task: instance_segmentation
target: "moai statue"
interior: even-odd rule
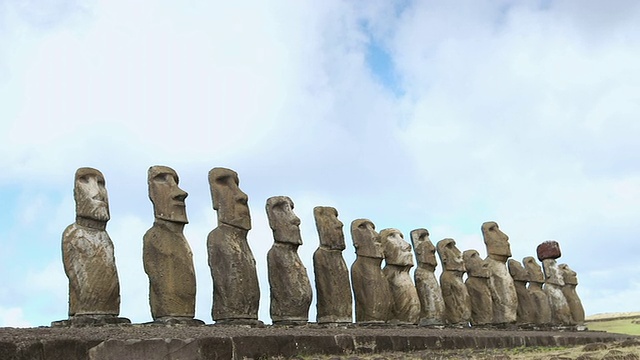
[[[379,234],[383,248],[385,263],[383,273],[388,281],[393,303],[390,321],[394,323],[403,324],[417,324],[420,316],[420,302],[415,285],[412,280],[409,271],[414,266],[413,259],[413,255],[410,244],[404,240],[402,233],[396,229],[383,229]]]
[[[390,319],[392,310],[392,298],[388,283],[381,269],[381,263],[384,257],[380,238],[373,223],[367,219],[356,219],[351,224],[351,234],[357,257],[351,268],[351,277],[355,303],[356,322],[362,324],[368,324],[385,323]]]
[[[78,169],[75,174],[74,197],[76,204],[76,221],[65,229],[62,238],[62,253],[64,268],[69,281],[69,320],[54,321],[51,326],[90,325],[99,325],[113,323],[130,323],[128,319],[118,317],[120,308],[120,292],[119,281],[115,261],[113,244],[106,230],[106,225],[110,217],[107,193],[104,176],[98,169],[84,167]]]
[[[562,274],[555,260],[561,256],[559,245],[556,241],[545,241],[537,247],[537,254],[538,258],[542,263],[545,276],[545,284],[544,289],[548,296],[550,302],[552,313],[552,325],[573,325],[574,323],[568,303],[563,293],[564,282]]]
[[[528,289],[530,293],[535,308],[534,315],[534,323],[537,325],[541,325],[545,326],[551,324],[552,318],[552,314],[551,307],[548,295],[543,289],[544,281],[544,277],[541,266],[536,261],[534,257],[529,256],[523,259],[523,263],[528,275],[529,283]]]
[[[151,166],[148,171],[149,198],[153,204],[155,219],[153,226],[143,235],[143,261],[144,269],[149,278],[149,297],[152,316],[155,323],[195,325],[204,323],[194,318],[195,312],[196,281],[191,249],[183,233],[184,227],[188,222],[186,213],[185,200],[188,194],[178,187],[179,179],[177,173],[171,168],[164,166]]]
[[[260,295],[255,259],[247,241],[247,233],[252,228],[247,196],[239,187],[239,181],[238,174],[232,170],[218,167],[212,169],[208,175],[212,199],[213,207],[217,212],[218,226],[209,233],[207,241],[208,255],[208,261],[213,281],[213,295],[212,318],[218,324],[226,324],[263,325],[258,319]]]
[[[467,274],[467,278],[465,285],[469,294],[471,307],[471,314],[470,323],[474,326],[478,326],[491,324],[493,320],[493,311],[492,296],[489,282],[490,274],[487,261],[482,259],[477,251],[472,249],[463,252],[463,259]]]
[[[562,289],[569,306],[574,323],[581,327],[584,327],[585,312],[580,299],[576,291],[576,286],[578,285],[578,281],[576,272],[569,268],[568,264],[560,264],[558,267],[562,274],[565,285]]]
[[[486,259],[491,274],[489,282],[492,294],[493,304],[493,324],[506,324],[515,323],[517,318],[517,312],[518,300],[514,282],[506,267],[506,262],[511,255],[510,245],[508,241],[509,237],[500,230],[497,223],[493,222],[484,222],[481,228],[488,255]]]
[[[444,318],[446,323],[449,324],[466,327],[471,317],[471,302],[467,288],[463,282],[462,277],[466,270],[460,250],[456,246],[455,239],[447,238],[439,241],[436,245],[437,251],[443,266],[443,271],[440,278],[440,284],[445,305],[445,313]]]
[[[445,306],[440,286],[435,275],[435,270],[437,266],[436,255],[435,256],[436,249],[429,237],[429,233],[427,229],[422,228],[413,230],[410,234],[416,257],[417,265],[414,275],[415,283],[421,306],[419,325],[423,326],[438,325],[444,324],[444,316]]]
[[[521,263],[514,259],[508,259],[508,268],[514,282],[518,299],[517,316],[516,322],[519,324],[532,324],[536,322],[535,316],[536,306],[530,292],[527,288],[527,284],[530,278],[528,273],[522,265]]]
[[[270,287],[270,314],[274,324],[289,325],[307,325],[309,308],[312,300],[312,291],[307,271],[300,258],[297,251],[302,242],[299,226],[301,221],[293,212],[294,204],[288,196],[276,196],[267,199],[266,208],[269,224],[273,232],[274,243],[267,255],[268,271],[268,276]]]
[[[313,255],[313,259],[317,300],[317,322],[321,324],[328,323],[352,323],[352,304],[351,285],[349,279],[349,271],[341,252],[345,249],[345,243],[343,229],[343,223],[337,218],[338,214],[336,208],[319,206],[314,208],[314,216],[319,237],[319,246]]]

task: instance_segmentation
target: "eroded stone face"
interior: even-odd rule
[[[319,206],[314,208],[314,216],[319,237],[320,245],[332,250],[345,250],[345,243],[343,229],[343,223],[338,218],[338,213],[336,209],[332,207],[327,207]]]
[[[361,256],[382,259],[384,256],[379,234],[375,231],[375,226],[369,219],[356,219],[351,224],[351,233],[354,246],[356,250],[356,255]]]
[[[577,273],[570,268],[567,264],[560,264],[558,267],[562,274],[563,278],[565,284],[570,285],[578,285]]]
[[[497,222],[484,222],[481,228],[488,255],[493,258],[500,260],[504,259],[506,263],[506,259],[512,256],[509,241],[509,237],[499,229]]]
[[[528,282],[530,277],[527,271],[522,265],[521,263],[514,259],[509,259],[508,262],[508,266],[509,272],[514,280],[517,281],[521,281]]]
[[[544,283],[544,275],[541,267],[536,261],[534,257],[529,256],[524,258],[523,261],[525,268],[527,272],[528,278],[530,282]]]
[[[574,322],[579,325],[584,324],[585,316],[585,311],[576,290],[576,287],[578,283],[576,272],[569,268],[568,264],[560,264],[558,267],[562,273],[565,286],[561,289],[567,301]]]
[[[450,238],[446,238],[438,242],[436,246],[438,254],[443,265],[444,270],[451,271],[459,271],[463,272],[466,271],[464,263],[461,252],[456,246],[456,241]]]
[[[183,223],[188,223],[186,212],[185,198],[189,195],[178,186],[179,180],[177,173],[171,168],[164,166],[153,166],[149,168],[148,175],[149,197],[154,207],[154,214],[156,218],[172,222]]]
[[[410,234],[412,242],[416,256],[416,259],[419,265],[424,264],[431,268],[435,269],[437,266],[436,254],[436,249],[429,237],[429,233],[427,229],[422,228],[413,230]]]
[[[488,263],[483,259],[479,255],[478,251],[474,250],[467,250],[463,252],[463,259],[464,263],[468,276],[472,277],[489,278],[490,274],[488,267]]]
[[[388,264],[402,266],[413,266],[413,255],[411,251],[411,245],[405,241],[402,233],[397,229],[383,229],[379,235],[383,245],[384,250],[385,262]]]
[[[526,286],[529,280],[529,275],[521,263],[513,259],[508,259],[508,268],[514,282],[518,299],[517,316],[517,322],[522,324],[529,323],[536,323],[536,315],[537,308],[530,290]]]
[[[99,170],[91,168],[84,167],[77,170],[75,176],[74,197],[76,204],[76,216],[80,218],[84,218],[102,222],[107,222],[110,218],[108,202],[108,197],[103,174]]]
[[[300,219],[293,213],[294,205],[291,199],[286,196],[277,196],[267,199],[266,210],[270,226],[273,232],[274,240],[278,242],[297,244],[303,244],[299,227],[300,223]]]
[[[209,171],[209,181],[213,205],[213,207],[217,212],[218,222],[247,230],[251,230],[251,221],[248,203],[248,197],[239,187],[239,181],[238,174],[234,171],[230,169],[217,167]]]

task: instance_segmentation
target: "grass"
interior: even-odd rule
[[[589,330],[602,331],[632,335],[640,335],[640,324],[633,323],[634,320],[636,321],[640,321],[640,319],[617,319],[591,322],[586,323]]]

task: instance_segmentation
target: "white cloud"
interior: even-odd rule
[[[23,309],[18,307],[10,308],[6,308],[0,307],[0,327],[29,327],[33,326],[24,318]]]

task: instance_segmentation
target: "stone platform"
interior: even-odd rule
[[[398,327],[369,328],[353,326],[341,328],[324,328],[314,325],[292,328],[270,326],[263,328],[212,325],[200,326],[183,326],[135,325],[109,325],[100,327],[42,328],[0,328],[0,360],[112,360],[144,359],[187,360],[231,359],[307,356],[316,354],[331,355],[366,354],[394,351],[407,352],[425,350],[462,349],[466,348],[483,349],[531,346],[569,346],[600,342],[620,341],[636,337],[620,334],[589,331],[537,331],[517,330]]]

